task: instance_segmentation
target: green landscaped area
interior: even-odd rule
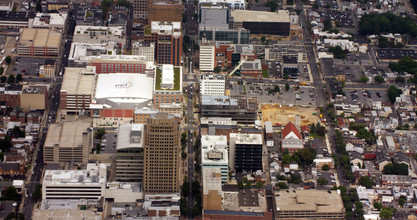
[[[151,27],[150,26],[146,26],[144,29],[144,34],[147,35],[151,34]]]
[[[161,86],[162,72],[157,66],[156,70],[155,83],[155,90],[173,91],[180,90],[180,78],[181,80],[180,71],[180,67],[174,67],[174,88],[172,89],[161,89],[160,84]]]
[[[269,78],[269,73],[268,69],[262,69],[262,72],[263,78]]]

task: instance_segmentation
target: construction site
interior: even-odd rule
[[[278,104],[261,104],[262,118],[263,122],[267,121],[271,121],[273,125],[285,125],[290,121],[301,126],[308,125],[313,123],[317,123],[320,119],[320,111],[315,108],[309,108],[293,106],[285,106]]]

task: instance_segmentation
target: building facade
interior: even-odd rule
[[[154,62],[155,48],[155,44],[153,43],[140,42],[136,42],[132,44],[132,55],[142,56],[146,57],[146,60]]]
[[[216,74],[203,74],[201,75],[200,76],[200,95],[224,95],[225,93],[225,85],[226,81],[224,75]]]
[[[170,193],[179,191],[179,178],[180,172],[179,168],[180,160],[180,132],[178,120],[172,115],[162,113],[151,116],[145,126],[144,139],[145,140],[144,147],[144,191],[151,193]]]
[[[54,30],[46,29],[26,28],[22,31],[20,39],[17,44],[17,51],[18,55],[31,56],[50,56],[55,57],[59,55],[60,51],[62,37],[60,33]]]
[[[213,71],[213,70],[215,66],[215,47],[214,42],[210,42],[203,40],[200,45],[199,56],[199,67],[200,71]]]
[[[122,55],[104,55],[95,57],[90,60],[88,66],[96,66],[96,74],[109,73],[143,73],[147,70],[151,71],[153,62],[148,62],[144,56]]]

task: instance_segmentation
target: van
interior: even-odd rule
[[[1,52],[1,54],[4,54],[5,52],[4,48]]]
[[[14,47],[11,52],[14,53],[16,50]]]

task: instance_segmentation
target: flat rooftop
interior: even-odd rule
[[[127,124],[119,126],[117,145],[116,149],[118,150],[126,148],[143,148],[144,138],[143,139],[144,129],[144,125],[142,124]]]
[[[74,36],[75,37],[78,35],[90,35],[90,32],[102,32],[109,35],[114,36],[124,36],[125,28],[120,26],[113,27],[101,26],[92,26],[82,25],[78,25],[75,27]]]
[[[260,134],[255,134],[237,133],[230,133],[230,138],[235,138],[235,144],[251,144],[262,145],[263,143],[262,135]]]
[[[36,27],[47,27],[54,26],[52,27],[60,26],[64,27],[65,23],[67,19],[67,13],[37,13],[36,16],[33,21],[33,26]]]
[[[58,32],[53,30],[47,29],[46,29],[24,28],[21,34],[21,35],[20,39],[18,43],[18,47],[28,47],[32,46],[37,47],[44,47],[59,48],[61,43],[61,33]]]
[[[227,136],[223,135],[203,135],[201,139],[201,147],[202,145],[201,157],[203,166],[206,165],[227,164],[228,162],[228,153],[227,140]]]
[[[322,190],[303,190],[299,189],[297,190],[282,190],[275,193],[277,211],[311,211],[319,213],[339,213],[345,211],[341,197],[341,196],[337,191],[333,190],[328,191]]]
[[[95,84],[95,67],[91,66],[84,68],[80,68],[66,67],[63,81],[61,89],[61,93],[62,92],[66,91],[67,94],[83,95],[93,95],[94,88]]]
[[[87,129],[91,127],[91,118],[80,118],[76,120],[69,122],[69,121],[57,124],[50,124],[44,146],[53,146],[57,145],[60,147],[75,147],[82,146],[82,136],[84,132],[87,132]]]
[[[107,169],[105,164],[98,164],[89,163],[87,165],[87,169],[83,170],[46,170],[44,175],[43,184],[47,186],[50,185],[102,185],[106,183],[106,169]]]
[[[244,4],[245,6],[245,0],[200,0],[199,3],[200,4]]]
[[[160,91],[181,91],[182,89],[182,68],[180,67],[174,67],[173,65],[167,64],[162,64],[164,65],[160,65],[155,68],[155,85],[154,89]],[[167,83],[169,82],[173,83],[172,87],[168,88],[167,87]]]
[[[181,22],[168,22],[152,21],[151,24],[151,32],[154,33],[164,34],[173,35],[174,37],[178,37],[181,36]]]
[[[144,74],[114,73],[116,74],[102,74],[98,75],[98,76],[95,94],[95,100],[103,99],[107,99],[117,103],[142,103],[151,100],[153,95],[153,78],[149,77]]]
[[[231,17],[233,17],[233,21],[236,22],[290,22],[289,16],[289,12],[286,10],[278,10],[278,12],[269,12],[245,10],[233,10],[235,11],[231,11]]]
[[[116,54],[116,50],[114,48],[114,43],[104,44],[95,44],[87,43],[73,42],[71,45],[70,53],[68,59],[71,60],[83,60],[88,61],[87,57],[89,56],[93,56],[93,51],[94,53],[95,54],[105,54],[109,53]]]

